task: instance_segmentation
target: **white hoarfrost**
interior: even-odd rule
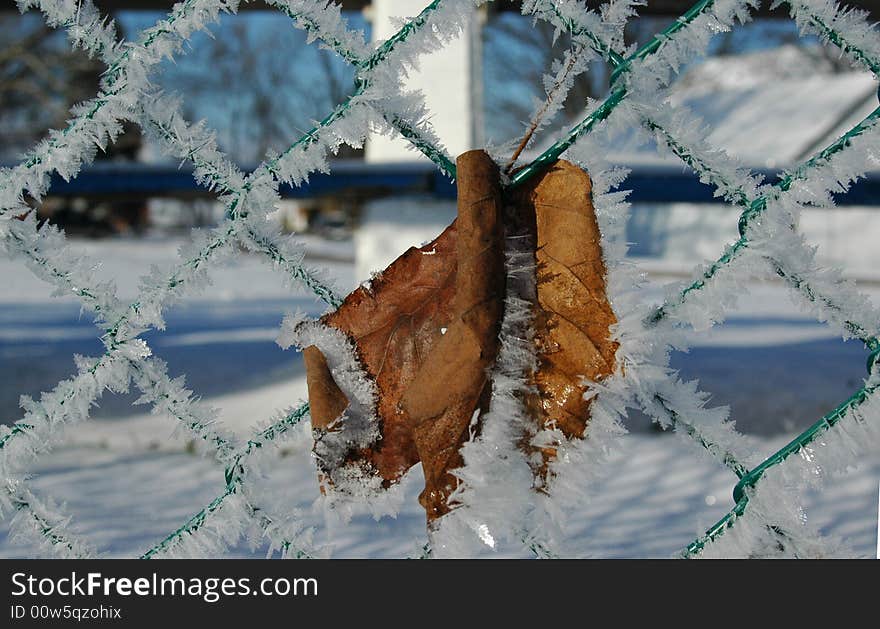
[[[831,202],[830,193],[840,191],[863,174],[866,165],[876,161],[873,139],[873,120],[865,121],[861,134],[848,142],[848,151],[825,153],[794,174],[789,191],[762,186],[725,154],[709,146],[698,121],[685,113],[670,114],[665,109],[670,96],[663,89],[686,56],[702,51],[707,41],[700,22],[713,23],[717,31],[729,28],[734,18],[744,18],[734,2],[717,5],[682,28],[662,53],[631,69],[626,77],[630,98],[626,106],[618,107],[602,128],[644,126],[661,148],[666,148],[696,170],[705,183],[715,186],[717,194],[747,209],[763,198],[764,206],[746,220],[743,239],[716,261],[698,268],[693,281],[671,287],[659,316],[625,315],[618,326],[619,356],[628,383],[623,400],[632,399],[663,426],[674,426],[739,474],[759,463],[727,420],[727,409],[704,409],[705,395],[698,392],[694,384],[684,385],[667,369],[669,348],[686,349],[680,338],[671,335],[678,324],[703,329],[721,321],[743,291],[745,278],[781,275],[819,318],[836,324],[845,337],[857,337],[869,342],[877,334],[877,314],[867,299],[837,275],[816,267],[813,252],[795,231],[797,203]],[[777,554],[788,556],[816,555],[815,549],[824,546],[813,531],[805,531],[797,501],[758,482],[757,488],[778,513],[773,520],[752,505],[737,522],[754,517],[761,525],[742,527],[737,537],[752,545],[746,555]],[[613,132],[600,129],[584,140],[576,151],[586,163],[607,152]],[[611,297],[617,312],[626,311],[614,291],[615,264],[609,263]],[[846,440],[844,420],[834,427],[840,441]],[[788,543],[769,543],[768,538],[781,535]],[[813,188],[810,196],[800,192],[805,184]],[[785,473],[787,461],[771,472]],[[875,409],[864,403],[862,416]],[[862,390],[870,394],[873,390],[868,382]],[[599,389],[598,400],[606,393]]]
[[[283,153],[246,176],[218,151],[213,133],[200,125],[190,125],[180,113],[179,103],[156,92],[147,79],[151,69],[161,61],[181,52],[188,37],[215,21],[221,12],[237,10],[238,1],[190,0],[177,4],[167,18],[141,34],[136,42],[117,42],[112,21],[102,17],[90,2],[22,0],[20,9],[39,8],[52,26],[67,26],[74,44],[102,58],[108,66],[98,97],[75,108],[65,131],[53,131],[17,167],[0,171],[0,234],[7,252],[24,257],[39,276],[56,285],[62,294],[75,294],[95,314],[108,350],[101,359],[79,361],[80,373],[37,401],[26,401],[24,419],[0,432],[5,491],[0,499],[1,512],[17,511],[16,530],[60,548],[87,547],[68,542],[63,532],[67,519],[60,516],[50,523],[34,509],[35,501],[24,498],[24,479],[14,471],[49,449],[65,424],[87,418],[89,408],[108,387],[123,391],[130,378],[144,388],[142,400],[162,401],[160,405],[197,438],[212,445],[222,461],[244,470],[242,459],[229,458],[240,449],[212,428],[212,411],[186,401],[192,396],[180,383],[164,376],[160,362],[145,370],[141,363],[151,355],[148,346],[137,337],[149,329],[163,327],[162,311],[186,291],[207,283],[206,268],[238,243],[259,251],[294,280],[301,281],[329,303],[338,303],[333,291],[298,263],[297,253],[263,226],[263,219],[274,210],[280,182],[301,183],[313,170],[326,170],[326,155],[345,143],[360,146],[370,125],[378,124],[383,116],[393,118],[399,105],[403,117],[419,111],[418,96],[398,94],[396,76],[424,50],[435,48],[457,29],[455,2],[436,3],[444,9],[427,11],[417,25],[397,41],[371,52],[358,34],[347,31],[336,8],[318,11],[307,2],[277,2],[297,25],[361,68],[361,81],[368,86]],[[62,236],[49,227],[38,229],[32,215],[22,222],[8,220],[29,211],[24,194],[39,200],[46,192],[52,172],[69,179],[121,130],[124,119],[137,121],[173,155],[193,162],[197,181],[218,192],[227,209],[227,220],[202,240],[200,248],[183,254],[177,266],[167,271],[157,270],[143,280],[141,297],[128,306],[118,302],[113,285],[94,285],[89,270],[98,263],[71,255]],[[229,517],[229,535],[220,534],[230,503],[241,501],[242,483],[229,483],[227,494],[214,507],[157,546],[156,552],[167,552],[185,543],[197,546],[197,530],[219,540],[235,539],[241,520]],[[410,120],[409,135],[430,141],[432,137],[423,120]],[[247,517],[267,510],[248,503]]]
[[[351,450],[373,446],[379,438],[379,422],[376,412],[378,394],[374,382],[362,367],[353,342],[341,331],[307,318],[302,313],[285,316],[278,342],[284,350],[294,345],[300,350],[314,345],[324,356],[333,379],[349,401],[348,408],[325,429],[316,434],[315,454],[322,468],[332,470],[341,465]],[[340,490],[335,478],[330,478]]]
[[[640,2],[612,1],[594,13],[580,0],[528,0],[522,10],[572,34],[575,47],[553,66],[545,82],[549,102],[536,111],[548,121],[593,53],[622,68],[615,86],[626,98],[612,109],[591,102],[592,123],[567,156],[591,174],[608,275],[608,291],[618,322],[612,333],[619,344],[615,374],[589,386],[591,420],[584,439],[567,440],[552,428],[535,433],[531,442],[557,448],[548,485],[535,492],[532,470],[516,443],[528,425],[519,401],[534,367],[528,304],[534,290],[532,270],[521,242],[509,249],[507,302],[489,412],[481,418],[483,429],[465,444],[456,507],[431,534],[436,556],[459,556],[518,542],[542,558],[578,552],[564,547],[567,512],[589,498],[622,429],[620,419],[629,408],[640,407],[664,427],[675,429],[747,482],[738,508],[712,534],[697,539],[686,554],[708,556],[835,556],[845,550],[804,523],[801,495],[812,479],[848,467],[852,454],[880,448],[880,404],[877,400],[878,370],[808,438],[756,477],[747,473],[762,462],[734,430],[725,408],[711,408],[695,383],[683,383],[669,367],[670,351],[686,348],[682,329],[705,329],[722,321],[752,277],[782,277],[807,309],[842,333],[876,349],[880,315],[854,286],[820,265],[797,228],[802,207],[832,207],[834,197],[880,161],[879,111],[773,187],[765,184],[707,141],[705,128],[690,112],[674,108],[669,86],[683,66],[704,53],[712,35],[749,20],[754,0],[714,0],[673,24],[645,55],[624,48],[623,28]],[[237,0],[188,0],[176,4],[169,16],[128,43],[117,39],[115,26],[87,0],[18,0],[20,9],[41,9],[50,25],[67,29],[72,43],[107,63],[98,96],[73,108],[66,129],[52,131],[16,167],[0,170],[0,243],[5,253],[24,259],[33,273],[93,311],[105,350],[99,357],[77,357],[77,373],[37,399],[22,398],[23,418],[0,429],[0,517],[12,516],[13,533],[58,556],[87,557],[96,551],[70,533],[69,518],[50,500],[39,498],[27,485],[27,468],[56,442],[65,427],[84,420],[106,390],[123,393],[133,383],[156,412],[168,415],[224,467],[225,491],[143,556],[212,556],[245,537],[285,556],[315,556],[310,533],[277,496],[263,488],[260,451],[284,438],[309,412],[306,404],[282,413],[244,442],[216,427],[216,410],[205,407],[180,379],[173,379],[140,336],[164,325],[163,313],[173,301],[207,285],[209,268],[244,245],[333,307],[341,301],[329,284],[302,264],[302,248],[269,225],[281,183],[301,184],[312,172],[328,170],[328,159],[343,143],[361,147],[369,130],[401,134],[446,169],[451,162],[430,125],[422,97],[403,89],[402,80],[421,58],[457,36],[479,0],[435,0],[403,27],[399,35],[373,47],[348,28],[337,6],[298,0],[271,0],[301,29],[356,67],[359,89],[305,135],[246,175],[220,152],[211,129],[185,121],[179,101],[154,89],[148,77],[159,63],[182,53],[189,36],[239,7]],[[137,299],[124,304],[113,285],[94,281],[96,262],[73,253],[60,231],[37,223],[25,199],[43,200],[53,173],[69,179],[120,133],[125,119],[139,123],[172,157],[193,162],[197,181],[218,194],[227,214],[221,225],[206,232],[170,266],[145,275]],[[722,198],[743,210],[740,237],[716,260],[701,265],[686,282],[671,285],[660,308],[648,305],[639,271],[624,260],[627,202],[617,189],[627,174],[603,162],[619,133],[637,127],[662,149],[682,159]],[[282,343],[317,344],[351,403],[340,423],[342,429],[321,434],[315,453],[328,462],[340,461],[351,447],[373,443],[378,435],[374,387],[360,367],[350,340],[313,322],[288,319],[282,330]],[[817,34],[876,75],[880,69],[880,41],[862,13],[841,9],[828,0],[793,0],[787,5],[803,31]],[[366,496],[380,487],[378,476],[344,465],[333,486]],[[390,491],[373,510],[375,516],[395,511],[399,493]],[[322,499],[331,513],[349,514],[332,500]]]
[[[322,492],[325,497],[322,502],[328,516],[346,522],[357,510],[357,502],[366,503],[374,517],[397,516],[403,496],[398,483],[383,488],[383,478],[365,462],[346,462],[347,457],[354,451],[374,446],[381,437],[377,406],[378,391],[374,382],[362,365],[353,342],[341,331],[308,318],[302,313],[286,315],[277,342],[284,349],[294,346],[301,350],[312,345],[320,350],[324,356],[334,381],[349,401],[348,408],[325,429],[313,429],[314,443],[313,453],[321,474]]]
[[[435,557],[460,557],[478,554],[481,544],[494,550],[502,542],[521,547],[529,529],[529,514],[534,499],[533,474],[528,461],[518,443],[535,430],[522,401],[533,390],[528,382],[537,365],[531,328],[533,303],[536,297],[534,242],[521,234],[506,234],[506,255],[507,291],[499,340],[500,347],[496,363],[490,372],[492,387],[489,409],[481,418],[475,411],[474,419],[482,422],[478,436],[472,433],[461,449],[464,466],[452,472],[461,482],[447,500],[454,509],[438,521],[436,529],[431,532],[431,547]]]

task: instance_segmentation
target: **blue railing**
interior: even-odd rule
[[[301,187],[281,186],[280,195],[289,198],[308,198],[328,195],[351,194],[362,197],[377,197],[401,194],[427,194],[437,198],[452,199],[456,197],[455,184],[428,162],[371,164],[358,160],[339,160],[332,163],[330,174],[314,173]],[[121,163],[97,163],[83,169],[75,180],[65,181],[56,175],[52,180],[51,195],[66,197],[185,197],[206,196],[206,190],[195,183],[190,167],[172,165]],[[652,166],[635,166],[621,188],[631,190],[629,200],[634,203],[724,203],[723,199],[713,196],[711,188],[700,183],[697,175],[676,166]],[[880,205],[880,171],[854,184],[847,193],[835,196],[837,204],[843,206],[863,206]],[[751,169],[754,173],[763,175],[768,184],[778,180],[778,171]]]

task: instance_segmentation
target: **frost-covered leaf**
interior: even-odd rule
[[[322,323],[346,334],[356,345],[359,362],[376,384],[382,438],[367,448],[351,448],[343,465],[364,467],[365,462],[388,486],[421,460],[427,484],[420,498],[430,521],[450,511],[449,497],[458,487],[460,475],[450,473],[464,465],[460,448],[480,430],[479,415],[490,411],[491,374],[499,349],[499,335],[504,304],[506,276],[501,221],[502,196],[498,168],[483,151],[472,151],[458,158],[459,214],[457,221],[427,246],[410,249],[374,280],[351,294],[336,312],[324,316]],[[605,269],[588,174],[569,162],[560,162],[504,200],[507,219],[524,227],[531,237],[535,291],[530,304],[537,369],[525,376],[526,403],[534,426],[522,432],[521,448],[539,453],[535,471],[542,476],[556,451],[554,444],[532,442],[539,431],[560,431],[566,438],[582,438],[589,418],[590,400],[585,398],[587,383],[602,380],[614,371],[616,348],[609,329],[616,321],[606,295]],[[321,430],[344,432],[349,401],[317,347],[305,349],[314,428]]]
[[[534,336],[537,348],[538,369],[534,376],[537,393],[528,405],[539,429],[558,427],[567,438],[582,437],[589,420],[590,399],[585,399],[586,383],[600,381],[614,371],[617,343],[611,339],[610,327],[617,322],[606,293],[606,273],[601,244],[601,237],[591,197],[591,182],[588,174],[570,162],[561,160],[514,192],[509,199],[515,215],[525,222],[533,224],[536,245],[537,281],[537,300],[534,319]],[[554,455],[554,447],[540,447],[545,462]]]
[[[426,478],[426,488],[420,499],[431,519],[448,511],[447,498],[458,482],[448,471],[462,464],[458,451],[475,410],[487,401],[487,371],[495,359],[504,288],[504,273],[500,217],[500,187],[497,167],[483,151],[471,151],[458,159],[459,218],[435,240],[421,248],[411,248],[369,284],[353,292],[338,310],[324,317],[323,323],[346,333],[356,344],[360,361],[377,386],[382,438],[373,447],[351,453],[347,465],[368,462],[383,479],[386,486],[399,479],[405,471],[421,460]],[[306,353],[313,426],[329,430],[349,403],[314,349]]]

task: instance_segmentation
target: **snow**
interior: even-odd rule
[[[157,234],[144,238],[122,238],[106,240],[71,239],[73,253],[87,256],[98,261],[98,266],[89,270],[93,278],[102,282],[114,280],[120,299],[129,300],[138,294],[140,278],[153,266],[176,258],[181,247],[190,243],[189,238]],[[212,271],[213,285],[210,291],[192,294],[185,299],[187,303],[207,300],[225,302],[237,302],[236,307],[244,307],[246,301],[284,299],[294,294],[303,297],[305,292],[292,290],[283,286],[260,256],[238,256],[227,260]],[[350,290],[354,285],[351,264],[353,254],[350,241],[331,241],[306,235],[296,237],[311,261],[337,280],[341,290]],[[0,294],[0,304],[44,304],[50,300],[54,288],[47,283],[36,281],[21,261],[3,258],[4,289]],[[72,295],[51,298],[52,303],[79,305]]]
[[[835,131],[840,128],[848,129],[876,108],[877,83],[868,73],[847,73],[833,76],[809,76],[796,80],[777,80],[753,87],[708,91],[700,94],[688,93],[677,94],[681,100],[675,103],[692,108],[713,130],[709,137],[710,142],[741,158],[746,163],[770,168],[791,164],[821,148],[836,136]],[[841,121],[841,112],[851,106],[856,108]],[[804,137],[804,130],[813,130],[814,135]],[[788,133],[781,133],[779,129],[788,129]]]
[[[794,164],[820,149],[868,115],[877,105],[877,82],[871,73],[854,71],[833,73],[811,48],[786,45],[767,51],[708,59],[681,77],[674,87],[670,101],[673,106],[691,109],[710,127],[709,141],[753,167],[778,168]]]
[[[702,121],[706,128],[708,142],[751,168],[781,169],[792,166],[819,150],[850,129],[877,107],[877,80],[872,73],[855,67],[844,71],[834,71],[827,60],[821,57],[815,47],[789,44],[758,52],[689,60],[690,69],[680,75],[663,95],[672,107],[688,112],[689,118]],[[631,133],[622,133],[606,155],[610,162],[631,167],[680,166],[680,161]],[[533,159],[558,138],[558,132],[546,134],[525,151],[522,162]]]
[[[183,444],[168,444],[160,419],[146,416],[140,431],[129,424],[126,444],[124,431],[102,422],[69,446],[46,458],[37,469],[34,491],[63,498],[74,515],[74,528],[112,557],[138,555],[222,491],[223,475],[216,466],[184,450]],[[734,476],[709,461],[693,457],[693,449],[673,436],[636,434],[625,437],[593,502],[583,507],[570,521],[578,523],[569,533],[572,556],[621,557],[670,557],[731,507],[730,493]],[[318,497],[315,469],[309,458],[310,434],[304,430],[271,459],[272,471],[267,486],[306,512],[307,522],[318,530],[317,539],[332,544],[331,557],[416,557],[425,538],[424,513],[416,499],[421,488],[420,469],[413,469],[405,480],[403,509],[396,519],[375,520],[362,514],[343,527],[328,529],[320,509],[310,506]],[[872,556],[876,546],[877,487],[880,465],[875,460],[844,481],[831,481],[823,493],[811,493],[806,512],[824,532],[846,538],[857,556]],[[0,534],[0,557],[30,557],[34,550]],[[241,397],[241,407],[273,393],[269,388]],[[228,556],[263,556],[264,551],[237,547]],[[764,442],[766,450],[784,443],[778,438]],[[152,449],[152,443],[162,443],[161,449]],[[497,556],[487,549],[484,556]]]
[[[192,522],[201,534],[192,537],[186,527],[150,551],[189,556],[213,555],[257,523],[276,548],[291,549],[304,531],[284,513],[279,518],[247,482],[253,468],[244,462],[252,450],[284,434],[303,417],[307,406],[285,412],[241,445],[215,425],[215,410],[200,404],[181,378],[169,378],[166,363],[156,357],[141,335],[166,328],[165,312],[187,294],[206,286],[208,270],[241,249],[266,256],[291,285],[304,286],[331,307],[340,304],[340,295],[319,275],[302,264],[302,250],[268,218],[275,213],[281,183],[299,184],[315,171],[327,170],[327,158],[344,144],[360,148],[369,129],[398,130],[428,154],[449,163],[426,119],[427,113],[419,93],[402,93],[399,78],[417,67],[420,55],[439,49],[460,32],[474,4],[469,0],[434,2],[397,36],[372,50],[359,46],[363,35],[348,31],[338,11],[316,10],[295,0],[279,3],[298,26],[357,66],[359,86],[355,94],[288,148],[245,176],[218,148],[214,133],[202,122],[190,125],[182,114],[180,101],[157,92],[147,77],[157,63],[181,53],[190,36],[216,21],[221,12],[237,10],[238,0],[196,0],[175,5],[168,17],[137,35],[135,42],[118,41],[112,20],[104,19],[91,4],[31,0],[20,3],[20,9],[40,8],[50,26],[67,26],[72,42],[108,64],[98,97],[74,107],[66,129],[52,131],[18,166],[0,171],[0,225],[5,253],[23,258],[29,270],[64,294],[75,294],[105,330],[101,340],[107,350],[96,359],[75,354],[76,375],[62,380],[38,397],[22,396],[23,419],[2,431],[4,489],[0,496],[0,509],[15,513],[11,521],[16,533],[31,536],[40,547],[64,557],[88,557],[92,550],[65,532],[67,520],[53,500],[42,501],[28,489],[27,466],[52,447],[67,426],[85,421],[106,390],[122,395],[133,384],[143,393],[137,402],[152,404],[154,413],[170,413],[195,440],[211,446],[217,459],[229,467],[225,495]],[[136,300],[124,305],[113,282],[95,282],[95,262],[76,253],[54,226],[39,223],[24,201],[27,194],[38,203],[46,193],[52,173],[69,180],[120,132],[122,119],[134,119],[159,142],[167,155],[193,163],[195,180],[216,193],[225,207],[223,224],[199,234],[181,250],[176,265],[156,264],[140,277]]]
[[[422,197],[397,197],[369,202],[364,207],[361,228],[355,232],[355,249],[356,273],[358,278],[367,279],[374,272],[384,269],[405,250],[412,246],[419,247],[433,240],[456,218],[456,202],[429,199]]]
[[[723,204],[675,203],[671,204],[634,204],[626,224],[626,236],[630,246],[630,256],[657,272],[685,276],[697,264],[716,255],[735,240],[740,209]],[[375,200],[364,207],[362,225],[355,235],[356,276],[363,279],[384,268],[408,247],[422,245],[434,239],[455,217],[455,202],[416,197]],[[843,208],[802,208],[799,226],[807,241],[819,247],[820,264],[841,269],[846,277],[869,283],[878,281],[876,269],[880,267],[880,248],[875,246],[875,234],[880,233],[880,214],[875,207],[849,206]]]
[[[416,68],[420,56],[438,49],[461,33],[474,0],[433,2],[395,38],[371,51],[331,13],[300,12],[297,1],[285,4],[297,24],[358,66],[359,88],[351,98],[290,147],[246,176],[219,151],[213,133],[202,124],[189,125],[180,113],[180,103],[157,94],[146,78],[154,65],[181,52],[190,35],[238,4],[235,0],[196,0],[176,5],[170,19],[141,34],[136,45],[116,42],[114,28],[89,6],[31,0],[21,6],[39,6],[52,25],[67,24],[72,40],[108,62],[100,97],[75,108],[67,130],[52,133],[18,166],[0,173],[0,216],[4,250],[25,260],[29,271],[64,294],[76,294],[104,330],[98,359],[76,354],[75,373],[38,398],[22,396],[23,421],[2,431],[3,511],[13,511],[12,530],[35,549],[47,547],[63,556],[87,556],[95,540],[79,543],[76,530],[52,498],[42,499],[29,489],[31,465],[60,443],[54,461],[63,460],[65,430],[84,423],[107,391],[122,397],[132,382],[155,414],[172,416],[185,452],[205,452],[226,468],[224,494],[147,555],[216,556],[246,535],[287,555],[322,555],[327,549],[302,527],[312,513],[322,515],[327,539],[346,528],[352,512],[321,499],[301,506],[265,481],[284,466],[272,466],[273,444],[295,453],[306,407],[292,399],[263,421],[254,416],[255,404],[226,400],[237,413],[224,421],[183,383],[149,343],[171,322],[172,306],[186,304],[203,329],[184,332],[210,342],[194,346],[192,336],[161,349],[169,354],[190,351],[186,371],[221,382],[215,398],[249,395],[274,382],[247,360],[243,348],[260,343],[253,319],[233,333],[236,360],[202,348],[217,348],[208,315],[217,300],[182,301],[209,282],[209,272],[225,262],[233,267],[232,286],[217,289],[238,307],[237,281],[252,281],[235,265],[257,253],[293,286],[303,286],[332,308],[344,293],[302,261],[302,249],[267,218],[275,211],[280,183],[298,183],[328,166],[327,159],[342,143],[361,147],[368,129],[397,130],[447,170],[448,160],[426,120],[430,117],[419,94],[401,90],[401,79]],[[694,56],[703,54],[713,34],[749,19],[753,0],[721,0],[701,6],[660,38],[657,52],[635,62],[624,76],[627,98],[570,149],[569,157],[590,172],[608,272],[608,291],[618,322],[612,333],[620,345],[615,374],[590,386],[591,416],[588,438],[567,440],[551,425],[534,437],[557,448],[546,489],[522,512],[466,499],[491,489],[491,479],[466,462],[462,514],[476,513],[479,520],[463,523],[498,549],[523,553],[516,537],[542,555],[562,554],[583,509],[597,503],[619,448],[627,407],[640,407],[662,426],[693,438],[686,443],[740,475],[764,458],[766,444],[736,433],[727,412],[669,362],[670,350],[694,344],[689,330],[704,331],[748,310],[745,298],[757,278],[782,277],[801,308],[845,337],[876,347],[880,324],[876,300],[824,265],[797,227],[804,206],[833,207],[832,196],[878,164],[878,136],[871,116],[780,187],[766,187],[711,139],[703,123],[681,107],[671,109],[673,80]],[[153,132],[169,155],[194,162],[196,180],[219,193],[227,220],[184,244],[177,266],[160,259],[134,283],[123,266],[107,270],[115,281],[98,281],[102,272],[52,227],[38,225],[31,213],[19,222],[26,192],[39,202],[53,172],[69,178],[120,130],[120,119],[133,117]],[[615,192],[625,175],[606,160],[621,132],[643,127],[642,138],[686,162],[721,197],[748,209],[739,220],[741,236],[717,261],[702,263],[685,282],[663,286],[660,299],[650,299],[655,290],[626,259],[625,195]],[[822,537],[822,519],[804,520],[801,509],[817,482],[864,459],[874,464],[880,441],[880,372],[876,367],[867,378],[852,381],[856,393],[799,442],[798,453],[756,479],[754,471],[744,477],[740,506],[746,509],[732,530],[706,548],[706,556],[821,556],[859,552]],[[877,75],[880,46],[861,16],[840,11],[828,0],[799,0],[791,9],[803,29],[835,41],[852,61]],[[603,54],[621,43],[622,20],[600,22],[594,12],[583,15],[576,0],[534,0],[523,7],[592,36]],[[839,371],[823,355],[791,355],[804,342],[773,346],[769,358],[787,357],[788,367],[810,365],[822,377],[808,389],[824,398],[802,415],[811,418],[833,406],[838,397],[826,373]],[[758,428],[789,431],[781,415],[806,395],[796,395],[777,408],[781,387],[772,385],[766,392],[751,390],[748,408],[768,413]],[[719,399],[749,390],[751,379],[766,381],[767,356],[758,354],[747,374],[724,379],[735,391],[714,390]],[[500,459],[516,462],[506,433],[489,427],[479,437],[478,454],[498,449]],[[357,381],[358,370],[350,353],[338,352],[336,369]],[[22,329],[29,305],[9,305],[11,334]],[[456,554],[466,529],[459,527],[436,550]],[[210,378],[220,365],[242,368],[239,377]],[[304,298],[292,289],[277,301],[298,308]],[[258,281],[246,294],[250,304],[267,299]],[[118,296],[117,283],[138,296],[129,306]],[[520,385],[510,364],[503,366],[511,391]],[[129,423],[117,419],[91,422],[115,430]],[[651,476],[661,488],[669,474],[662,468]],[[389,504],[396,513],[404,485]],[[45,336],[59,336],[59,317]],[[705,507],[719,508],[719,500],[703,499]],[[114,480],[126,478],[110,461]],[[62,499],[77,500],[73,492],[62,491]],[[302,308],[313,317],[316,303]],[[616,17],[629,13],[625,2]]]
[[[72,527],[109,557],[139,555],[224,490],[222,468],[193,452],[186,435],[173,435],[174,422],[129,406],[124,396],[106,395],[95,419],[71,428],[55,451],[38,459],[32,489],[65,501],[74,518]],[[148,338],[159,356],[169,361],[171,375],[184,373],[205,404],[221,409],[222,426],[243,437],[250,428],[307,395],[300,355],[280,350],[273,342],[285,312],[299,308],[319,314],[324,308],[312,298],[286,290],[271,269],[254,256],[238,256],[212,274],[213,289],[176,307],[168,318],[168,331]],[[733,413],[758,449],[765,454],[782,445],[793,432],[778,423],[769,432],[759,428],[775,411],[786,409],[785,419],[803,426],[847,394],[854,380],[863,377],[863,351],[852,343],[842,344],[831,332],[798,311],[778,284],[752,284],[737,313],[710,335],[693,335],[691,353],[676,355],[672,364],[699,378],[717,402],[733,404]],[[729,509],[735,477],[676,436],[657,432],[632,419],[630,434],[623,437],[589,503],[581,505],[568,521],[566,556],[631,557],[669,557]],[[375,519],[365,511],[344,525],[327,517],[320,505],[315,462],[310,458],[311,434],[302,424],[292,439],[265,455],[266,489],[279,495],[281,503],[301,509],[307,524],[315,528],[315,546],[335,557],[417,557],[425,540],[424,514],[416,499],[421,487],[420,469],[413,469],[404,481],[401,513],[395,518]],[[50,291],[18,262],[1,259],[0,275],[14,279],[28,303],[16,303],[15,294],[5,290],[0,303],[0,346],[5,420],[17,419],[21,412],[12,412],[23,383],[9,378],[8,368],[31,364],[36,372],[61,362],[69,372],[71,353],[100,351],[93,327],[69,301],[48,298]],[[877,493],[880,465],[876,457],[865,459],[857,472],[829,482],[824,492],[809,492],[806,513],[824,533],[844,537],[855,556],[873,556],[877,541]],[[122,286],[134,286],[142,266],[158,262],[182,244],[167,238],[160,241],[72,241],[75,250],[86,250],[106,262],[104,271]],[[354,244],[305,239],[311,253],[305,262],[319,265],[325,257],[341,258]],[[8,537],[5,522],[0,535],[0,557],[34,556],[34,546]],[[352,263],[332,263],[347,290],[358,282]],[[227,556],[263,556],[266,549],[237,544]],[[507,545],[481,551],[484,556],[519,556]],[[43,387],[53,387],[58,375],[50,369],[41,380]],[[768,388],[776,382],[787,394],[774,401]],[[670,275],[660,266],[651,279],[668,282]],[[648,293],[658,300],[663,294],[655,288]],[[875,302],[880,301],[880,289],[871,289]]]

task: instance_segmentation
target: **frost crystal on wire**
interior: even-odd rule
[[[879,349],[880,315],[851,282],[817,264],[814,250],[796,229],[802,207],[824,207],[880,160],[879,108],[837,141],[770,187],[706,141],[706,131],[692,114],[670,105],[669,85],[685,62],[704,52],[712,34],[749,20],[755,0],[703,0],[640,50],[624,47],[623,29],[641,2],[612,0],[595,13],[579,0],[527,0],[522,11],[570,33],[574,46],[544,80],[548,98],[537,110],[536,120],[549,120],[565,98],[573,77],[598,55],[616,70],[610,98],[590,105],[589,116],[555,147],[554,159],[564,152],[591,172],[611,295],[617,317],[618,370],[591,390],[593,415],[584,440],[567,440],[551,428],[534,433],[533,442],[558,449],[548,487],[535,498],[526,460],[511,441],[521,414],[518,399],[534,358],[529,349],[528,282],[522,282],[523,265],[513,247],[508,259],[509,293],[491,404],[483,432],[465,443],[457,505],[434,536],[437,554],[465,555],[479,546],[495,548],[502,542],[521,544],[542,558],[556,556],[562,547],[566,510],[589,497],[605,458],[623,431],[619,419],[632,407],[640,407],[664,427],[673,428],[741,477],[736,509],[684,551],[688,556],[831,556],[842,550],[802,523],[799,497],[810,479],[847,466],[851,455],[880,448],[880,363],[852,396],[768,462],[758,461],[728,420],[727,408],[709,408],[696,383],[681,382],[668,366],[669,351],[686,347],[681,328],[703,329],[721,321],[750,277],[781,276],[802,306],[849,338],[861,339],[875,355]],[[52,27],[66,27],[72,44],[107,63],[98,96],[73,108],[67,128],[50,132],[16,167],[0,171],[0,245],[63,294],[74,294],[94,315],[105,350],[99,357],[76,357],[77,373],[37,399],[22,397],[23,418],[0,429],[0,517],[12,516],[13,531],[54,555],[82,558],[95,552],[69,532],[69,518],[50,500],[42,500],[28,488],[26,468],[56,443],[64,426],[85,420],[105,390],[124,392],[133,384],[156,413],[170,416],[224,466],[225,491],[143,556],[214,556],[241,539],[264,540],[284,556],[310,556],[311,534],[287,508],[259,486],[261,447],[285,438],[309,413],[305,403],[280,414],[242,443],[216,426],[217,411],[201,404],[181,379],[172,379],[140,335],[164,327],[163,313],[173,301],[207,284],[209,269],[238,245],[259,253],[289,281],[303,284],[332,308],[341,302],[331,285],[302,264],[302,250],[267,225],[282,183],[301,184],[314,172],[328,170],[328,159],[343,144],[361,146],[370,130],[400,134],[451,175],[455,167],[428,122],[429,114],[419,93],[405,92],[401,80],[428,54],[458,35],[479,0],[434,0],[387,41],[373,47],[347,26],[337,4],[304,0],[270,0],[310,37],[357,67],[358,90],[305,135],[246,175],[219,150],[212,130],[185,120],[180,102],[154,89],[148,78],[157,63],[180,54],[187,39],[239,5],[238,0],[183,0],[168,16],[130,42],[117,39],[115,26],[87,0],[18,0],[19,9],[40,9]],[[72,253],[60,231],[38,223],[25,199],[42,200],[53,172],[68,180],[119,135],[124,120],[135,121],[175,159],[192,161],[196,180],[220,197],[227,218],[183,251],[175,265],[147,273],[134,303],[121,302],[113,285],[92,280],[95,262]],[[634,128],[694,169],[715,194],[742,209],[739,238],[717,259],[698,267],[689,281],[670,287],[660,308],[647,307],[641,298],[642,276],[625,259],[626,194],[616,191],[626,174],[602,161],[618,132]],[[842,9],[829,0],[791,0],[786,3],[802,32],[815,34],[876,75],[880,69],[880,40],[861,12]],[[322,346],[354,401],[350,416],[362,418],[341,444],[328,440],[319,456],[338,457],[343,449],[375,439],[374,391],[358,370],[348,344],[312,324],[287,322],[282,329],[282,345],[307,339]],[[352,488],[370,484],[354,472],[335,481]]]

